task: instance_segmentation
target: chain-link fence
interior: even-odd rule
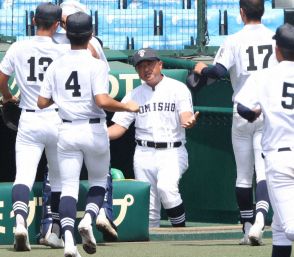
[[[93,26],[95,35],[103,41],[104,46],[114,50],[137,49],[144,47],[150,47],[161,50],[181,50],[195,47],[197,40],[197,15],[200,15],[197,11],[197,0],[81,0],[80,2],[86,6],[88,12],[93,18]],[[219,45],[223,39],[222,35],[230,34],[234,32],[243,25],[239,13],[239,0],[201,0],[206,3],[205,20],[205,32],[207,44],[214,45],[214,42]],[[18,39],[28,36],[34,35],[35,31],[33,24],[34,11],[39,3],[48,2],[48,0],[37,1],[33,0],[0,0],[0,34],[4,36],[12,36]],[[284,17],[283,10],[275,10],[271,8],[271,1],[266,0],[266,6],[265,23],[274,29],[283,22]],[[51,2],[58,4],[64,1],[56,0]]]

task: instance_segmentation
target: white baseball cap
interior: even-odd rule
[[[73,14],[77,12],[85,12],[86,14],[86,6],[78,1],[76,0],[66,0],[60,4],[60,6],[62,9],[62,15],[66,15],[67,16],[71,14]]]

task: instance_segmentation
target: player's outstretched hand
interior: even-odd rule
[[[255,108],[251,110],[254,111],[255,115],[255,117],[253,119],[249,120],[247,120],[251,123],[253,123],[261,114],[261,109],[259,108]]]
[[[126,103],[127,107],[127,111],[132,112],[138,112],[139,110],[139,105],[134,101],[129,101]]]
[[[194,113],[194,115],[192,115],[190,119],[189,119],[184,123],[182,125],[183,128],[191,128],[196,124],[199,114],[198,110],[197,112]]]
[[[17,103],[19,102],[19,99],[15,96],[12,95],[11,98],[5,98],[7,99],[3,98],[2,100],[2,104],[4,104],[8,102]]]
[[[198,62],[195,66],[194,68],[194,72],[197,74],[201,75],[203,68],[209,67],[204,63],[202,62]]]

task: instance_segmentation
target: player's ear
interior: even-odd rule
[[[158,63],[161,69],[162,67],[163,69],[163,62],[162,61],[158,61]]]
[[[56,31],[58,27],[60,24],[59,20],[58,22],[57,20],[53,25],[54,30]]]
[[[240,15],[243,22],[245,23],[246,16],[244,11],[243,8],[240,8]]]
[[[277,45],[276,45],[275,49],[276,57],[279,63],[280,62],[284,60],[284,58],[280,49]]]
[[[36,26],[36,24],[35,17],[33,17],[32,21],[34,26]]]

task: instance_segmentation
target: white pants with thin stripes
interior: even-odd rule
[[[183,202],[179,190],[179,182],[183,174],[188,169],[188,155],[185,146],[182,146],[177,148],[161,149],[157,149],[149,147],[137,146],[136,147],[134,158],[134,166],[135,178],[141,181],[149,182],[151,184],[150,195],[149,222],[149,227],[159,227],[160,223],[161,202],[165,209],[169,209],[178,206]]]

